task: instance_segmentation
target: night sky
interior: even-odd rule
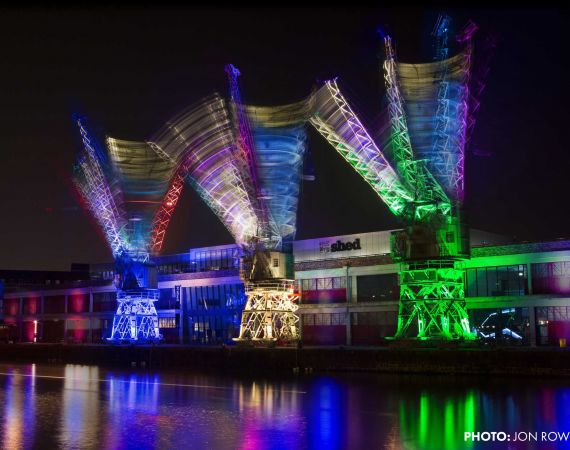
[[[0,269],[68,270],[71,262],[107,262],[113,259],[94,221],[79,206],[70,181],[73,164],[81,143],[70,114],[77,111],[87,116],[95,128],[116,138],[146,140],[173,114],[215,90],[226,96],[227,86],[224,64],[231,62],[240,68],[242,93],[247,103],[271,105],[296,101],[306,96],[316,82],[338,75],[343,90],[372,125],[381,113],[384,90],[379,68],[382,47],[375,30],[378,24],[386,25],[395,40],[400,61],[420,62],[429,60],[430,32],[439,10],[404,9],[320,9],[207,10],[133,10],[110,8],[95,10],[0,10],[0,86],[0,164],[1,172]],[[471,146],[477,151],[467,154],[466,193],[471,227],[528,240],[569,238],[570,153],[568,148],[569,82],[567,12],[555,10],[446,10],[460,26],[471,17],[485,34],[497,34],[498,41]],[[303,183],[298,215],[298,239],[389,229],[400,226],[385,206],[363,180],[311,129],[308,137],[317,181]],[[170,226],[162,253],[181,253],[191,247],[232,243],[231,236],[188,185]]]

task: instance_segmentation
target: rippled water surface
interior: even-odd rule
[[[68,365],[64,366],[17,365],[2,364],[0,368],[0,437],[4,448],[86,448],[107,449],[140,448],[259,449],[269,448],[282,449],[310,448],[317,449],[362,448],[367,449],[421,449],[570,448],[570,444],[542,442],[464,442],[464,431],[503,431],[507,433],[539,432],[570,431],[570,381],[502,378],[493,380],[427,376],[405,376],[362,374],[317,375],[272,379],[224,375],[203,375],[181,372],[108,370],[93,366]]]

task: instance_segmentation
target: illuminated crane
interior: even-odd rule
[[[242,249],[240,275],[244,282],[247,299],[243,313],[239,340],[262,342],[289,341],[299,338],[297,310],[298,295],[294,291],[291,247],[288,243],[294,238],[296,227],[296,216],[302,165],[305,148],[305,124],[309,115],[309,107],[306,101],[296,104],[270,108],[246,106],[242,101],[238,85],[239,69],[230,64],[226,67],[230,88],[229,103],[216,94],[204,102],[204,115],[198,119],[190,117],[191,111],[184,111],[169,121],[152,140],[168,155],[184,153],[189,182],[205,202],[219,218]]]
[[[101,227],[115,259],[115,285],[117,289],[117,307],[109,341],[116,342],[126,341],[135,342],[160,340],[158,315],[154,304],[159,298],[156,269],[150,257],[160,251],[168,225],[178,201],[188,169],[188,163],[183,152],[167,154],[154,142],[126,141],[107,137],[104,147],[98,144],[87,128],[84,117],[74,116],[83,142],[83,148],[78,157],[74,172],[74,181],[86,206]]]
[[[382,149],[375,144],[341,93],[336,80],[328,81],[314,94],[314,114],[309,121],[371,186],[392,212],[405,223],[405,228],[391,235],[392,258],[400,264],[400,298],[396,338],[415,338],[473,339],[465,306],[463,261],[470,256],[468,229],[463,220],[464,158],[469,119],[469,88],[472,50],[471,37],[476,29],[471,21],[459,39],[464,48],[459,54],[448,58],[448,36],[450,21],[449,16],[440,16],[433,33],[436,51],[435,62],[424,64],[399,64],[390,36],[382,33],[386,55],[383,68],[387,92],[390,134],[386,147]]]

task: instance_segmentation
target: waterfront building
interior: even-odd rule
[[[308,345],[386,345],[385,337],[393,336],[397,327],[399,267],[390,258],[390,231],[373,232],[293,241],[296,290],[300,293],[300,319],[303,344]],[[471,230],[472,259],[464,261],[466,272],[465,291],[471,326],[483,340],[516,345],[559,345],[559,338],[570,338],[570,240],[527,243],[510,243],[502,236]],[[116,306],[113,264],[74,265],[70,272],[0,271],[0,279],[4,285],[0,319],[0,339],[15,342],[101,343],[109,335]],[[213,344],[231,343],[239,334],[240,319],[245,302],[244,286],[239,276],[240,247],[234,244],[192,249],[184,253],[157,257],[159,298],[157,305],[160,331],[166,343]]]

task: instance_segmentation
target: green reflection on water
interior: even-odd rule
[[[475,394],[473,390],[469,390],[466,395],[464,411],[464,431],[469,431],[473,432],[476,431],[475,408]],[[465,448],[473,448],[473,441],[469,441],[464,443]]]
[[[455,438],[458,431],[455,426],[455,420],[453,408],[453,401],[448,397],[445,401],[445,421],[444,425],[445,441],[445,448],[451,448],[454,442],[454,438]]]
[[[454,450],[458,448],[469,449],[473,447],[473,442],[464,442],[464,431],[476,431],[476,400],[474,391],[470,390],[462,396],[455,395],[439,396],[429,395],[426,391],[420,394],[419,399],[405,400],[400,400],[399,405],[400,429],[400,439],[405,449],[440,450]]]
[[[428,395],[424,392],[422,392],[420,400],[420,416],[419,414],[420,422],[420,429],[419,436],[420,442],[426,442],[428,433],[427,432],[428,428],[429,414],[429,399]]]

